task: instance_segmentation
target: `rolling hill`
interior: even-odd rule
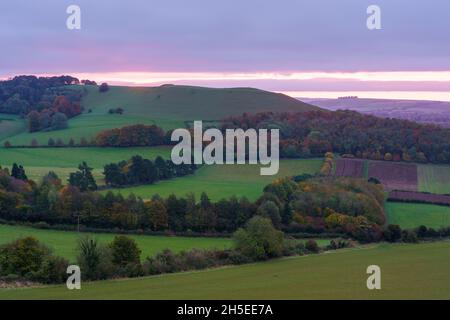
[[[75,86],[84,92],[84,96],[81,102],[85,109],[83,114],[70,120],[68,129],[56,131],[30,133],[26,132],[25,120],[17,118],[0,122],[0,145],[7,140],[14,145],[30,145],[31,139],[36,139],[39,144],[46,145],[49,138],[60,139],[67,143],[71,138],[78,142],[82,137],[89,139],[102,130],[138,123],[145,124],[156,124],[166,129],[185,127],[185,121],[196,120],[218,120],[230,115],[239,115],[245,112],[251,113],[269,111],[294,112],[314,110],[319,108],[285,95],[251,88],[237,88],[219,89],[189,86],[165,85],[157,87],[133,87],[111,86],[108,92],[100,93],[97,86]],[[109,108],[124,108],[124,115],[108,114]]]

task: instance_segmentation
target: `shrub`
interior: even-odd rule
[[[263,260],[272,257],[280,256],[282,254],[283,244],[283,232],[276,230],[269,219],[259,216],[255,216],[247,222],[246,227],[242,228],[235,232],[234,237],[235,245],[236,249],[244,255],[252,260]]]
[[[403,230],[402,233],[402,240],[403,242],[412,243],[416,243],[418,242],[418,238],[416,233],[414,231],[408,230]]]
[[[91,280],[105,279],[111,277],[114,272],[114,267],[112,261],[112,256],[109,248],[104,246],[100,246],[96,240],[89,237],[84,237],[79,240],[78,247],[78,251],[79,253],[77,259],[79,265],[82,271],[82,276],[84,279]]]
[[[50,255],[50,250],[46,247],[39,243],[37,239],[33,237],[26,237],[0,247],[0,271],[2,275],[15,274],[23,277],[29,273],[38,272],[41,267],[46,257]]]
[[[112,261],[115,265],[123,267],[129,264],[140,264],[140,257],[141,251],[138,246],[135,240],[131,238],[122,235],[120,236],[116,236],[110,245],[112,257]]]
[[[402,237],[402,231],[399,225],[388,225],[388,226],[385,231],[384,229],[383,235],[385,240],[389,242],[394,242],[399,241]]]
[[[315,240],[311,239],[306,242],[305,247],[306,250],[312,253],[318,253],[320,250],[320,248]]]

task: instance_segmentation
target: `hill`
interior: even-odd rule
[[[285,95],[251,88],[234,88],[220,89],[190,86],[165,85],[157,87],[133,87],[111,86],[108,92],[99,93],[97,86],[72,86],[84,92],[81,104],[85,109],[83,113],[69,121],[68,129],[56,131],[28,133],[24,124],[20,125],[21,119],[15,119],[16,123],[13,127],[11,122],[0,122],[0,144],[7,140],[14,145],[29,145],[32,139],[36,139],[40,144],[47,144],[48,138],[61,139],[67,143],[71,138],[78,142],[82,137],[89,139],[102,130],[114,128],[137,123],[146,124],[156,124],[166,129],[185,127],[185,121],[196,120],[218,120],[230,115],[239,115],[245,112],[251,113],[269,111],[294,112],[314,110],[318,108]],[[121,107],[125,112],[121,115],[108,113],[109,109]],[[7,132],[13,128],[15,132]],[[23,129],[17,132],[18,127]],[[8,124],[8,128],[2,128]]]
[[[352,98],[328,99],[313,99],[301,98],[302,101],[333,111],[345,109],[357,111],[366,114],[370,114],[381,117],[404,119],[427,124],[436,124],[445,127],[450,127],[450,102],[441,101],[408,100],[386,99],[375,99],[350,97]]]

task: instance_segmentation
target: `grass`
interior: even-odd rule
[[[280,259],[261,263],[200,271],[132,279],[82,283],[82,290],[67,290],[65,286],[51,286],[39,288],[11,289],[0,289],[0,299],[179,299],[183,300],[190,299],[450,299],[450,260],[448,256],[450,241],[418,244],[381,244],[355,249],[347,249],[325,254]],[[373,263],[381,267],[382,290],[368,290],[366,286],[367,275],[366,268]]]
[[[0,114],[0,141],[1,141],[17,134],[25,130],[26,129],[26,125],[24,120],[20,119],[18,116],[5,114]]]
[[[19,238],[29,236],[33,236],[43,243],[52,248],[55,254],[66,258],[75,263],[77,242],[81,234],[71,231],[63,231],[39,229],[20,226],[0,225],[0,244],[7,243]],[[137,235],[127,235],[136,240],[139,247],[142,251],[141,258],[144,259],[157,253],[165,249],[170,249],[177,252],[194,248],[213,248],[222,249],[231,247],[232,243],[232,239],[222,238],[182,237],[174,236],[159,236]],[[83,236],[88,234],[94,237],[101,243],[105,244],[111,242],[115,235],[107,233],[81,233]]]
[[[67,179],[70,173],[75,171],[78,166],[82,161],[86,161],[94,169],[94,176],[100,184],[103,177],[102,173],[104,165],[112,162],[117,162],[128,159],[134,155],[140,155],[149,159],[153,159],[160,155],[166,158],[170,156],[170,147],[135,147],[133,148],[9,148],[11,149],[0,148],[0,165],[10,167],[15,162],[24,166],[28,176],[34,180],[38,180],[51,170],[57,173],[64,183]]]
[[[446,165],[439,165],[419,164],[418,169],[419,191],[426,192],[441,194],[450,194],[450,166]]]
[[[13,124],[18,128],[11,128],[11,122],[0,123],[0,144],[7,140],[14,145],[30,145],[32,139],[36,139],[40,145],[47,145],[49,138],[62,139],[66,144],[71,138],[78,142],[84,137],[89,140],[99,132],[104,130],[132,124],[156,124],[166,129],[181,128],[185,127],[184,120],[217,120],[232,115],[239,115],[245,112],[280,111],[296,111],[311,110],[317,108],[287,96],[251,88],[217,89],[186,86],[138,87],[125,87],[111,86],[109,92],[99,93],[98,87],[86,86],[77,88],[87,91],[81,102],[85,109],[83,114],[70,120],[67,129],[63,130],[47,132],[27,133],[25,120],[17,119]],[[112,115],[108,113],[109,108],[124,108],[124,115]]]
[[[410,229],[423,225],[434,228],[446,227],[450,226],[450,207],[430,204],[393,202],[387,202],[386,207],[387,219],[390,224],[398,224],[401,228]]]
[[[265,186],[270,183],[278,177],[297,175],[304,173],[314,173],[318,171],[322,162],[322,159],[303,159],[299,160],[281,160],[279,173],[275,176],[261,176],[257,165],[223,165],[203,166],[193,175],[178,178],[166,181],[159,182],[155,184],[119,189],[114,189],[125,196],[132,193],[145,199],[151,198],[155,194],[166,197],[173,193],[178,196],[183,196],[191,192],[195,194],[198,200],[203,190],[207,193],[211,200],[215,201],[235,195],[239,197],[244,195],[250,200],[256,200],[262,193]]]

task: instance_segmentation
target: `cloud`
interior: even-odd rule
[[[67,1],[63,0],[5,0],[0,2],[0,36],[2,47],[0,54],[0,77],[23,73],[45,73],[156,72],[240,72],[244,73],[321,71],[325,72],[380,71],[429,71],[448,70],[450,63],[450,20],[447,16],[450,6],[449,0],[435,0],[431,2],[419,0],[376,0],[382,11],[382,31],[369,31],[366,27],[366,8],[373,1],[363,0],[322,0],[308,1],[288,0],[280,1],[270,0],[222,1],[200,0],[130,0],[126,1],[88,0]],[[78,31],[66,30],[65,23],[67,6],[74,3],[80,5],[82,12],[82,29]]]

